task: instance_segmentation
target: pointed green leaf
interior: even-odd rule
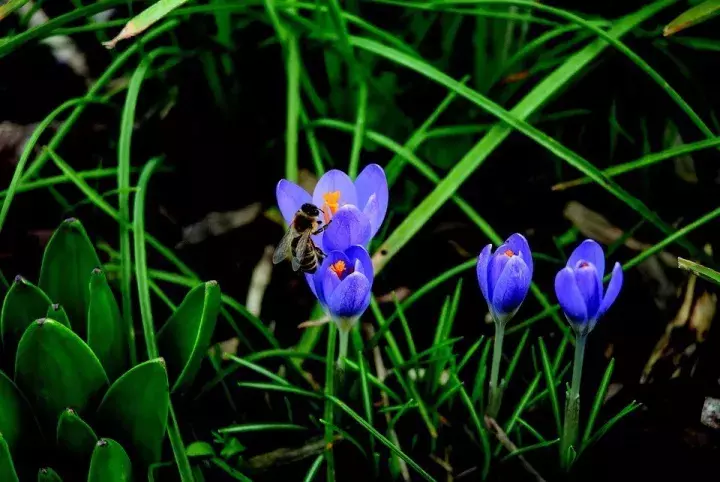
[[[191,383],[199,368],[203,358],[207,353],[221,303],[221,292],[217,281],[210,281],[196,287],[188,293],[176,311],[158,333],[157,340],[161,355],[166,359],[170,376],[174,381],[172,391],[186,389]]]
[[[89,295],[89,283],[92,270],[100,265],[99,259],[81,223],[73,217],[63,222],[52,236],[45,250],[42,263],[39,283],[39,287],[56,303],[60,303],[67,313],[73,330],[83,338],[85,333]]]
[[[720,273],[711,269],[689,260],[682,258],[678,258],[678,267],[689,271],[698,276],[717,285],[720,285]]]
[[[687,28],[707,20],[712,17],[720,13],[720,0],[707,0],[689,9],[669,23],[663,30],[663,35],[667,37]]]
[[[146,465],[160,461],[162,445],[166,432],[170,401],[168,379],[164,361],[161,357],[137,365],[115,381],[107,392],[98,409],[98,419],[105,433],[111,434],[127,448],[134,458],[137,457]]]
[[[58,303],[54,303],[48,308],[46,316],[48,318],[55,320],[69,328],[71,328],[69,318],[64,308]]]
[[[88,461],[98,440],[97,436],[93,430],[72,408],[68,408],[62,414],[59,419],[56,434],[57,446],[62,453],[77,457],[78,459]]]
[[[37,414],[44,423],[55,425],[62,412],[68,407],[83,413],[93,398],[99,395],[107,386],[109,382],[100,362],[90,349],[78,336],[65,326],[51,319],[43,318],[36,321],[28,327],[19,344],[16,358],[15,381],[35,409]]]
[[[0,371],[0,434],[5,440],[11,451],[15,452],[23,438],[30,443],[36,434],[37,425],[28,403],[15,384],[4,373]]]
[[[132,474],[132,468],[130,459],[121,445],[112,439],[104,438],[98,441],[92,454],[88,482],[127,482],[131,480]]]
[[[40,289],[22,277],[18,275],[5,298],[0,316],[0,331],[7,361],[11,366],[14,361],[17,345],[25,330],[34,320],[44,317],[51,303],[50,298]]]
[[[38,479],[37,477],[38,482],[62,482],[62,479],[52,468],[47,467],[39,469],[38,474]]]
[[[114,380],[125,372],[128,367],[128,353],[127,332],[118,306],[112,291],[108,283],[104,272],[97,268],[92,271],[89,290],[90,296],[89,301],[87,335],[88,344],[100,360],[110,380]]]
[[[20,482],[15,471],[13,462],[8,445],[1,433],[0,436],[0,479],[4,482]]]

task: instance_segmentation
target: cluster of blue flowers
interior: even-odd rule
[[[607,311],[617,298],[623,283],[623,272],[619,262],[614,265],[611,279],[605,292],[603,288],[603,278],[605,270],[605,257],[601,246],[595,241],[589,239],[584,241],[573,251],[564,268],[557,273],[555,280],[555,290],[558,301],[569,322],[577,334],[586,335],[594,328],[599,318]],[[496,323],[503,325],[509,321],[519,309],[529,290],[532,279],[533,269],[532,257],[527,240],[521,234],[513,234],[493,254],[491,245],[487,245],[479,255],[477,265],[477,278],[482,293],[487,302],[491,314]]]
[[[331,222],[323,232],[313,236],[313,242],[328,255],[314,274],[305,274],[309,286],[332,320],[345,330],[350,329],[369,305],[374,274],[372,263],[367,249],[371,239],[378,231],[386,215],[389,197],[387,180],[383,169],[375,164],[370,164],[362,171],[354,182],[344,172],[337,170],[328,171],[319,180],[312,195],[297,185],[284,179],[279,182],[276,189],[277,202],[285,221],[289,224],[297,211],[304,203],[311,203],[321,208],[324,224]]]

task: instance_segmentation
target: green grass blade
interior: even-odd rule
[[[694,274],[700,277],[717,285],[720,285],[720,273],[711,269],[689,260],[682,258],[678,258],[678,267],[685,270],[689,271]]]
[[[294,424],[272,423],[268,423],[264,424],[250,424],[234,425],[218,429],[218,433],[225,434],[230,434],[254,432],[283,431],[302,431],[307,430],[307,427]]]
[[[602,437],[606,433],[618,422],[623,418],[636,410],[643,405],[634,401],[633,401],[629,404],[613,417],[606,422],[600,429],[588,439],[586,444],[584,444],[582,452]]]
[[[312,482],[315,478],[319,472],[324,458],[324,454],[320,454],[315,460],[309,469],[303,481],[304,482]]]
[[[399,448],[379,432],[370,424],[343,402],[339,399],[331,395],[327,395],[328,400],[345,412],[380,442],[396,455],[403,460],[425,480],[435,482],[435,480],[407,455]]]
[[[459,379],[454,375],[455,382],[460,385],[459,391],[462,401],[469,413],[475,429],[478,435],[482,449],[483,464],[482,467],[482,479],[485,480],[490,470],[491,456],[491,448],[488,433],[481,422],[480,416],[476,410],[473,402],[462,385]],[[490,346],[489,342],[486,346]]]
[[[187,0],[159,0],[131,19],[120,32],[117,36],[102,45],[110,49],[114,48],[119,41],[133,37],[141,33],[154,24],[162,19],[175,9],[187,2]]]
[[[513,457],[521,455],[536,450],[548,447],[559,443],[560,439],[558,439],[547,441],[537,443],[529,446],[523,447],[511,452],[502,458],[501,461],[504,462]]]
[[[334,322],[330,322],[327,334],[328,336],[326,355],[325,386],[324,391],[325,395],[324,418],[326,422],[324,433],[325,442],[327,447],[332,447],[333,439],[333,433],[332,426],[334,419],[334,405],[331,403],[335,388],[335,374],[336,370],[335,357],[337,338],[337,327]],[[334,455],[332,449],[328,449],[325,454],[326,464],[326,477],[328,482],[335,482],[335,468]]]
[[[531,330],[526,330],[518,343],[518,344],[511,360],[506,371],[502,382],[505,387],[507,387],[509,383],[516,368],[525,346]]]
[[[581,447],[584,447],[592,433],[596,419],[603,404],[605,399],[614,368],[614,357],[608,365],[597,391],[582,440]]]
[[[286,43],[287,49],[286,70],[287,74],[287,98],[286,121],[286,151],[285,178],[292,182],[298,182],[298,125],[301,105],[300,96],[300,70],[299,47],[297,38],[293,35],[290,35]]]
[[[314,399],[322,399],[323,395],[308,390],[304,390],[290,385],[278,385],[269,383],[251,382],[238,382],[237,386],[241,388],[246,388],[291,394],[293,394]]]
[[[540,349],[543,371],[545,378],[546,385],[550,400],[556,425],[557,434],[560,435],[562,432],[561,412],[556,390],[555,387],[555,383],[551,364],[545,344],[542,338],[538,338],[538,344]]]
[[[479,339],[470,347],[461,360],[457,367],[455,373],[459,374],[471,358],[477,351],[485,340],[485,338],[482,334]]]
[[[720,11],[720,0],[707,0],[689,9],[669,23],[663,30],[663,36],[667,37],[692,26],[705,21],[717,15]]]

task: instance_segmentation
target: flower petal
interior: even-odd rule
[[[360,173],[355,181],[355,185],[357,196],[357,206],[368,216],[371,226],[371,236],[374,236],[378,231],[386,215],[389,197],[387,180],[384,170],[378,164],[370,164]]]
[[[602,285],[602,279],[604,276],[605,262],[605,258],[602,247],[595,241],[590,239],[586,239],[575,249],[568,260],[566,266],[575,269],[580,261],[585,261],[594,265],[597,271],[599,281]]]
[[[518,256],[511,256],[508,260],[499,278],[495,284],[492,301],[492,308],[498,315],[503,316],[512,315],[517,311],[527,295],[531,281],[529,268],[525,262]],[[503,321],[508,321],[508,317]]]
[[[597,318],[601,317],[610,307],[615,301],[620,291],[623,284],[623,273],[621,265],[616,262],[613,268],[612,275],[605,294],[598,311]]]
[[[490,259],[488,269],[488,291],[489,299],[492,300],[495,286],[502,272],[510,258],[511,257],[504,253],[510,248],[505,244],[503,244],[497,248]]]
[[[370,297],[371,293],[369,280],[363,275],[359,273],[353,273],[343,280],[337,288],[333,292],[328,299],[328,308],[331,314],[335,318],[352,318],[360,316],[367,308],[370,302]]]
[[[323,195],[330,193],[339,192],[340,196],[338,200],[339,207],[348,204],[357,206],[357,198],[355,186],[347,174],[337,169],[334,169],[327,172],[321,177],[316,185],[312,198],[312,202],[322,210],[326,201]]]
[[[583,325],[587,322],[587,309],[581,293],[577,285],[574,272],[570,268],[566,267],[559,271],[555,279],[555,291],[560,305],[569,321],[574,324]]]
[[[599,281],[594,264],[587,264],[586,266],[580,267],[574,270],[575,279],[579,290],[585,303],[588,319],[592,320],[596,317],[602,298],[602,285]]]
[[[313,202],[309,193],[296,184],[282,178],[276,186],[276,195],[278,206],[287,224],[291,223],[297,211],[303,204]]]
[[[372,285],[374,278],[374,272],[371,258],[367,250],[363,246],[357,245],[349,247],[345,252],[351,263],[356,267],[358,262],[360,265],[361,274],[364,274],[372,287]]]
[[[488,284],[488,269],[492,251],[492,245],[488,243],[479,254],[476,266],[476,272],[479,285],[484,298],[489,304],[491,300],[489,295]]]
[[[509,246],[512,251],[520,256],[528,267],[530,277],[532,280],[533,271],[534,269],[532,255],[527,239],[523,235],[516,233],[510,236],[504,243]]]
[[[324,260],[321,265],[313,275],[313,279],[315,287],[314,291],[321,304],[327,305],[327,300],[332,292],[340,283],[338,276],[330,270],[330,267],[339,261],[344,261],[348,267],[351,260],[341,251],[331,251]]]
[[[357,245],[366,246],[370,239],[371,228],[368,218],[354,206],[350,205],[341,208],[336,212],[331,223],[324,232],[323,245],[325,251],[334,251],[332,250],[344,251],[353,245]]]
[[[312,292],[317,299],[318,295],[315,286],[314,274],[304,273],[306,281]],[[321,267],[318,267],[318,271],[319,269]]]

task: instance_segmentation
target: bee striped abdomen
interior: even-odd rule
[[[309,247],[302,254],[302,258],[299,259],[300,263],[299,270],[310,274],[314,273],[317,269],[319,262],[317,250],[312,240],[308,240]],[[298,237],[292,241],[291,247],[292,253],[296,253],[296,250],[299,239]]]

